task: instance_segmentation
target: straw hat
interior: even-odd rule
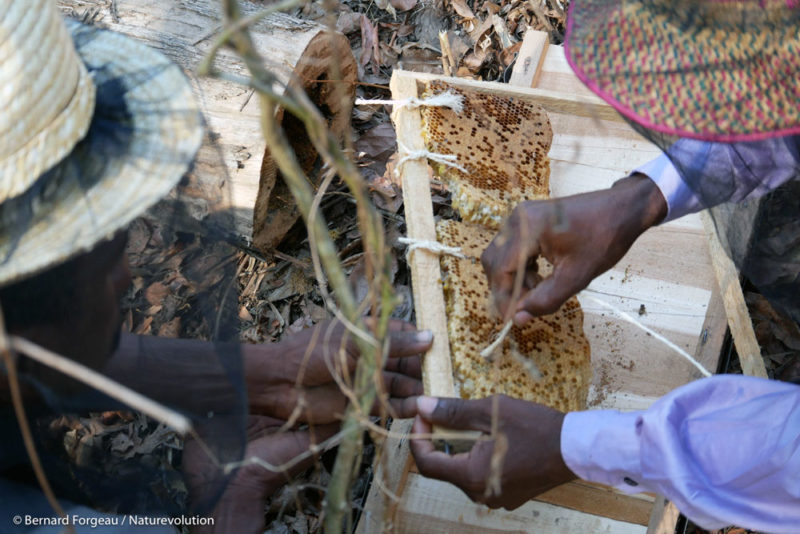
[[[664,134],[714,141],[744,141],[800,133],[800,0],[742,0],[721,2],[717,0],[572,0],[567,24],[566,45],[567,58],[575,72],[589,87],[626,117],[650,130]]]
[[[187,171],[202,140],[202,121],[189,84],[179,68],[156,51],[119,34],[64,20],[51,0],[11,0],[0,3],[0,201],[0,284],[4,285],[58,264],[110,237],[167,194]]]

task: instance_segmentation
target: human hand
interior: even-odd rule
[[[243,345],[246,377],[251,411],[285,419],[293,418],[298,421],[324,424],[337,421],[344,412],[347,400],[335,378],[348,377],[354,372],[358,355],[358,348],[353,338],[339,321],[321,323],[272,345]],[[390,345],[382,376],[390,408],[397,407],[399,399],[422,394],[421,365],[418,355],[428,350],[432,343],[432,334],[428,331],[418,331],[410,324],[396,319],[389,322]]]
[[[666,201],[657,186],[646,176],[636,175],[619,181],[610,189],[544,201],[526,201],[516,207],[501,230],[481,256],[481,261],[487,275],[496,307],[504,317],[513,319],[517,325],[524,325],[534,316],[555,313],[563,303],[588,285],[592,279],[614,266],[643,232],[663,219],[667,212]],[[553,265],[553,273],[543,280],[539,274],[536,260],[541,255]],[[515,284],[521,284],[518,294],[514,294]]]
[[[302,430],[276,432],[285,422],[263,416],[249,416],[247,432],[247,443],[243,464],[225,487],[225,491],[215,504],[212,515],[214,524],[193,529],[194,534],[210,534],[214,532],[259,533],[264,531],[264,512],[267,499],[295,476],[312,465],[318,455],[309,452],[314,444],[319,444],[334,435],[338,428],[337,424],[317,426]],[[188,439],[184,449],[184,471],[191,496],[203,495],[203,484],[217,481],[221,473],[205,455],[205,450],[193,439]],[[249,461],[255,458],[262,460],[263,464]]]
[[[403,416],[409,417],[414,410],[417,414],[412,433],[430,433],[433,425],[452,429],[481,431],[486,439],[478,440],[469,452],[451,455],[435,450],[433,442],[426,439],[411,439],[410,447],[420,473],[426,476],[449,482],[460,488],[471,500],[496,508],[514,509],[543,492],[576,478],[563,461],[560,448],[560,437],[564,414],[545,406],[500,395],[480,400],[469,400],[422,397],[417,398],[415,407],[406,401]],[[496,419],[496,439],[490,436],[493,418]]]

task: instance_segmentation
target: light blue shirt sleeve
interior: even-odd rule
[[[663,397],[647,410],[626,413],[610,410],[602,410],[568,413],[564,421],[561,437],[562,455],[567,466],[580,478],[609,485],[629,493],[652,491],[666,496],[690,519],[706,529],[718,529],[731,524],[765,532],[793,534],[800,532],[800,386],[741,375],[720,375],[686,384]]]
[[[678,158],[680,165],[695,174],[713,177],[726,176],[730,181],[730,190],[725,201],[736,202],[758,198],[777,188],[790,179],[797,177],[800,170],[800,155],[798,149],[800,138],[794,136],[750,142],[732,143],[717,143],[688,139],[679,139],[668,151],[674,158]],[[704,197],[705,203],[688,187],[668,155],[662,154],[655,159],[637,168],[634,172],[646,175],[658,186],[668,204],[668,213],[663,222],[667,222],[714,205],[722,201]]]

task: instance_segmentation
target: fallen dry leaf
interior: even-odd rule
[[[451,0],[451,4],[456,13],[460,16],[466,19],[476,19],[475,15],[471,9],[467,4],[465,0]]]
[[[371,63],[373,74],[377,74],[380,62],[379,40],[377,27],[372,24],[366,15],[361,15],[361,22],[362,54],[360,60],[360,64],[364,67]]]
[[[501,6],[489,0],[486,0],[481,7],[479,11],[488,13],[490,15],[494,15],[500,12]]]
[[[266,299],[270,302],[275,302],[281,300],[300,294],[306,294],[313,288],[312,283],[302,270],[290,264],[280,278],[274,280],[271,289],[266,292]]]
[[[153,282],[145,291],[145,297],[148,302],[149,303],[154,306],[160,306],[165,298],[169,293],[168,287],[159,282]]]
[[[503,65],[507,67],[515,60],[522,45],[522,42],[516,42],[516,43],[505,49],[501,51],[500,55],[500,59]]]
[[[151,330],[151,325],[153,321],[153,316],[149,316],[145,317],[141,324],[137,326],[137,327],[134,331],[135,334],[140,335],[146,335],[150,334]]]
[[[176,338],[180,336],[180,328],[181,320],[179,316],[175,316],[169,321],[161,325],[158,330],[158,336],[163,337],[172,338]]]
[[[396,16],[396,11],[392,5],[389,0],[375,0],[374,4],[381,9],[386,11],[391,14],[394,19]]]
[[[414,25],[406,24],[401,24],[397,29],[397,37],[406,37],[414,33],[415,29]]]
[[[406,11],[414,8],[417,4],[417,0],[389,0],[392,7],[399,11]]]
[[[362,135],[355,143],[354,147],[357,153],[362,152],[366,154],[372,159],[387,160],[394,153],[396,145],[396,133],[391,123],[387,122],[378,125],[366,131]]]
[[[481,68],[486,61],[487,57],[486,51],[482,49],[478,49],[467,54],[464,59],[464,65],[468,68],[471,73],[476,74]]]
[[[491,18],[494,30],[500,42],[501,50],[505,50],[515,44],[516,41],[509,31],[504,21],[500,16],[495,14]]]
[[[242,321],[249,322],[253,322],[254,319],[252,315],[249,311],[246,306],[242,305],[240,308],[238,316]]]
[[[134,443],[128,435],[123,433],[119,433],[111,439],[111,450],[116,453],[121,454],[125,454],[134,447]]]
[[[469,32],[469,36],[475,44],[474,48],[477,48],[479,43],[481,43],[485,36],[490,33],[493,29],[491,18],[487,18],[487,19],[483,21],[471,32]]]
[[[452,31],[448,31],[447,34],[450,50],[456,65],[461,65],[462,60],[469,50],[473,47],[473,43],[469,42],[465,36],[456,33]]]
[[[416,47],[416,43],[410,43],[404,47],[401,59],[403,69],[418,72],[441,74],[442,70],[441,57],[439,53],[429,49]]]
[[[403,199],[400,193],[400,188],[395,185],[393,179],[387,176],[388,172],[381,175],[373,175],[368,183],[371,194],[371,198],[378,207],[392,213],[397,213],[402,205]]]
[[[336,24],[337,31],[346,34],[352,33],[360,29],[360,20],[363,15],[355,12],[344,12],[339,14]]]

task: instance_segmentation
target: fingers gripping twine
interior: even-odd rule
[[[403,107],[414,109],[420,107],[446,107],[451,109],[457,113],[463,112],[463,97],[451,91],[447,91],[439,94],[424,98],[410,97],[405,99],[397,100],[363,99],[356,99],[355,105],[391,105],[396,108]]]

